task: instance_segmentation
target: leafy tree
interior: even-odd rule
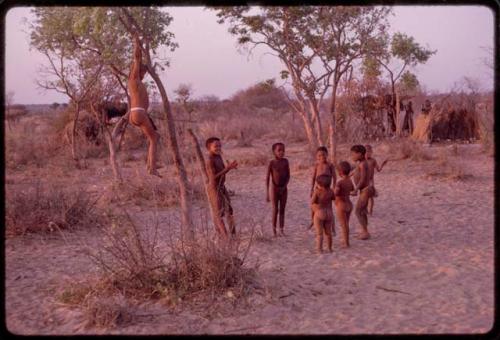
[[[405,71],[420,64],[426,63],[431,56],[437,52],[437,50],[432,50],[422,47],[414,38],[403,33],[397,32],[390,38],[390,43],[382,44],[385,48],[384,53],[370,54],[370,58],[379,63],[389,76],[392,96],[392,110],[391,115],[397,114],[396,95],[396,84],[405,73],[406,75],[405,83],[411,80],[411,76]],[[389,35],[382,36],[385,41],[389,42]],[[395,122],[399,118],[393,116],[391,121]],[[393,131],[396,130],[396,124],[392,124]]]

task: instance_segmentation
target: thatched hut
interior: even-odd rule
[[[455,140],[470,141],[475,140],[479,138],[479,127],[478,118],[474,106],[461,102],[453,101],[445,98],[432,106],[428,112],[422,111],[416,120],[415,129],[411,138],[424,142],[434,142],[450,140],[457,141]]]

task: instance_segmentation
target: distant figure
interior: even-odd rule
[[[365,158],[366,150],[363,145],[354,145],[351,149],[351,157],[354,162],[358,161],[357,170],[354,175],[354,190],[352,194],[356,195],[359,190],[359,197],[356,204],[355,212],[360,224],[362,230],[358,238],[362,240],[366,240],[370,238],[370,234],[368,232],[368,224],[367,207],[369,198],[373,196],[374,192],[373,186],[370,183],[370,172],[368,163]]]
[[[290,169],[288,160],[284,158],[285,150],[285,145],[282,143],[273,143],[272,149],[275,159],[270,161],[267,172],[266,179],[266,198],[267,202],[272,201],[272,215],[273,233],[276,238],[277,234],[276,226],[278,213],[279,213],[279,219],[280,235],[284,237],[284,224],[285,210],[287,199],[287,186],[290,179]],[[271,178],[271,198],[269,194],[269,184]]]
[[[374,197],[378,197],[378,193],[375,188],[374,179],[375,169],[379,172],[381,171],[383,167],[388,161],[388,159],[384,160],[380,165],[377,163],[376,159],[372,157],[373,153],[372,145],[365,145],[366,153],[365,157],[368,164],[369,170],[369,175],[370,185],[373,186],[373,196],[369,198],[368,203],[368,207],[367,211],[371,216],[373,212],[374,201]]]
[[[350,246],[349,241],[349,221],[353,206],[350,197],[350,193],[354,190],[354,186],[349,175],[351,168],[350,164],[345,161],[338,163],[337,169],[341,178],[337,183],[334,190],[335,198],[336,213],[342,232],[342,246],[346,248]]]
[[[413,114],[412,101],[409,101],[407,105],[405,106],[405,110],[406,112],[404,121],[403,126],[403,131],[408,131],[408,135],[412,135],[414,129],[413,122]]]
[[[233,212],[228,192],[225,186],[225,175],[231,170],[236,169],[238,165],[236,161],[234,161],[225,166],[221,154],[221,143],[219,138],[215,137],[212,137],[207,139],[205,144],[209,154],[206,166],[209,184],[216,197],[211,197],[216,203],[218,214],[223,230],[218,231],[227,237],[227,232],[222,218],[225,216],[229,227],[230,232],[233,236],[236,233]]]
[[[153,123],[147,112],[149,105],[148,94],[145,86],[142,81],[147,71],[147,67],[142,62],[142,52],[138,35],[134,35],[134,58],[129,76],[128,84],[131,106],[129,119],[130,123],[139,127],[147,138],[149,143],[147,162],[147,169],[149,174],[161,177],[157,170],[159,167],[156,162],[157,152],[157,147],[159,136]]]
[[[429,99],[426,99],[424,104],[422,106],[421,110],[423,114],[429,114],[432,108],[432,105]]]
[[[314,191],[317,176],[323,175],[327,175],[332,177],[332,190],[336,183],[336,177],[335,168],[333,164],[328,161],[328,149],[324,146],[319,146],[316,151],[316,162],[313,169],[311,190],[310,191],[311,198]],[[312,228],[313,223],[312,221],[309,228]],[[333,229],[333,233],[335,236],[335,232]]]
[[[323,238],[326,237],[328,250],[329,252],[333,251],[332,231],[333,227],[333,209],[332,207],[335,196],[330,187],[331,185],[332,177],[327,175],[319,175],[316,180],[317,185],[313,193],[311,200],[311,205],[313,212],[313,218],[316,235],[316,248],[319,254],[323,252]]]

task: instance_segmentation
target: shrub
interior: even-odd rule
[[[99,225],[104,222],[103,217],[95,207],[97,200],[95,196],[80,188],[75,191],[64,190],[60,187],[44,187],[38,182],[34,187],[24,191],[18,191],[6,190],[6,234],[10,236],[19,235],[23,235],[28,232],[35,232],[54,231],[55,228],[65,229],[91,225]]]

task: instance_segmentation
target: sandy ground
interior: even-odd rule
[[[308,231],[310,170],[304,167],[303,146],[288,147],[287,153],[292,169],[286,218],[286,237],[271,239],[270,206],[265,201],[264,188],[265,166],[242,166],[227,177],[228,186],[237,193],[232,199],[239,228],[245,236],[252,225],[262,229],[267,237],[254,243],[249,253],[247,265],[260,264],[257,279],[261,288],[255,290],[247,299],[248,305],[237,305],[234,310],[208,315],[202,312],[183,308],[172,310],[158,303],[148,302],[136,307],[134,321],[117,329],[85,329],[81,312],[59,304],[56,299],[56,292],[69,283],[93,274],[97,270],[83,253],[84,244],[98,246],[102,238],[96,228],[51,235],[29,235],[6,240],[6,318],[8,330],[17,334],[240,334],[328,334],[459,333],[480,333],[489,331],[493,324],[494,286],[493,158],[481,153],[477,145],[460,145],[458,156],[448,156],[453,161],[459,163],[473,176],[462,181],[442,180],[425,177],[428,170],[436,166],[434,161],[415,162],[407,160],[390,163],[375,177],[379,194],[368,226],[373,238],[364,242],[351,236],[351,248],[346,250],[339,247],[339,227],[334,242],[334,253],[318,255],[314,252],[314,232]],[[109,180],[109,175],[94,168],[79,177],[98,190]],[[242,153],[254,152],[262,146],[256,143],[253,149],[226,148],[226,158],[238,158]],[[26,182],[29,174],[7,173],[7,182],[15,184]],[[134,216],[139,219],[152,211],[142,207],[131,207]],[[446,146],[434,146],[428,149],[431,153],[448,152]],[[356,235],[359,225],[354,215],[350,224],[351,233]],[[164,209],[161,214],[176,219],[175,209]],[[375,156],[381,158],[385,148],[375,146]],[[132,173],[133,168],[125,168],[125,175]]]

